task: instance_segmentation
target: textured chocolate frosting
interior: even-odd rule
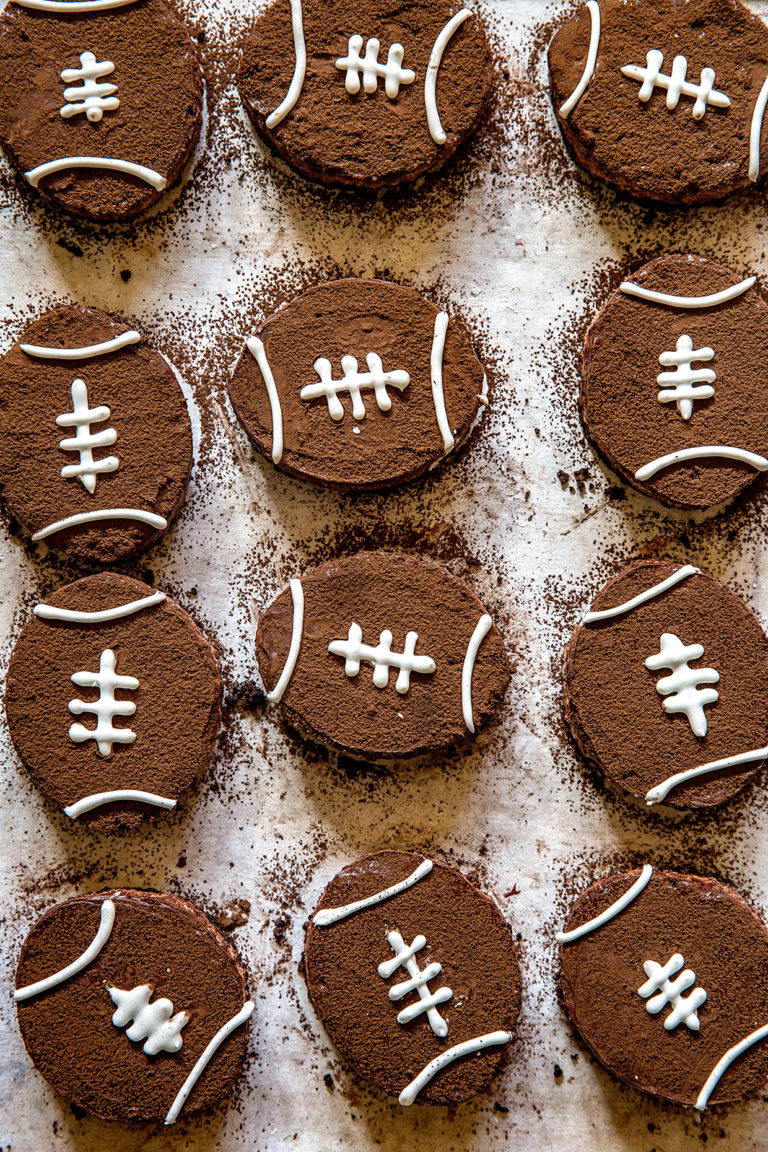
[[[498,1031],[511,1033],[520,1010],[521,982],[513,934],[493,901],[453,867],[435,862],[428,874],[401,893],[325,927],[317,924],[317,912],[362,900],[409,877],[426,859],[416,852],[384,851],[365,856],[344,868],[325,889],[307,931],[305,955],[306,974],[311,1000],[334,1045],[359,1075],[387,1093],[399,1095],[434,1058],[457,1044]],[[391,990],[410,976],[400,965],[389,978],[379,975],[378,964],[393,959],[396,953],[386,938],[394,929],[408,946],[420,935],[427,943],[414,954],[420,970],[435,962],[442,967],[425,989],[430,995],[448,986],[453,994],[437,1008],[448,1029],[443,1037],[435,1034],[424,1011],[405,1023],[398,1023],[398,1012],[419,1001],[416,991],[391,1000]],[[415,1104],[456,1105],[484,1090],[505,1059],[506,1045],[502,1043],[451,1062],[417,1093]]]

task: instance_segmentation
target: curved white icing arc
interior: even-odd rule
[[[444,453],[448,453],[454,446],[455,440],[451,430],[446,411],[443,378],[443,365],[446,335],[449,322],[449,318],[446,312],[441,312],[436,316],[430,362],[432,394],[438,426],[443,442]]]
[[[487,1048],[507,1044],[512,1038],[512,1034],[505,1031],[496,1031],[458,1044],[442,1053],[429,1062],[413,1081],[400,1093],[399,1103],[404,1106],[408,1106],[412,1104],[421,1090],[444,1068],[462,1057]]]
[[[601,17],[599,5],[596,0],[588,0],[586,7],[589,12],[591,24],[589,49],[583,72],[578,84],[571,95],[560,107],[559,114],[562,118],[566,119],[582,97],[595,71],[601,33]]]
[[[697,777],[730,767],[762,760],[768,758],[768,746],[710,762],[678,773],[671,776],[658,785],[649,790],[645,797],[646,802],[649,807],[663,801],[671,790],[679,785]]]
[[[695,1104],[695,1108],[701,1112],[705,1109],[712,1093],[724,1073],[730,1065],[735,1060],[756,1043],[768,1036],[768,1023],[745,1037],[724,1054],[715,1066],[701,1090]]]
[[[101,904],[99,928],[89,947],[77,958],[58,972],[15,991],[14,999],[18,1002],[34,997],[66,981],[87,967],[98,955],[108,940],[113,927],[115,915],[115,906],[113,900],[106,900]]]
[[[335,923],[369,907],[376,905],[408,889],[429,874],[433,868],[433,861],[426,859],[410,875],[403,880],[369,897],[339,907],[321,910],[316,913],[312,922],[319,927],[325,927]]]
[[[587,612],[581,622],[585,625],[620,616],[655,598],[689,577],[700,573],[700,569],[689,564],[682,567],[668,577],[627,601],[612,608],[596,611]]]
[[[159,591],[140,599],[111,608],[93,612],[79,611],[42,604],[35,605],[33,611],[36,616],[42,619],[72,623],[100,623],[123,618],[160,603],[166,599],[166,594]]]
[[[96,510],[89,512],[76,514],[51,524],[32,535],[32,541],[36,542],[44,539],[51,535],[78,525],[88,523],[111,519],[118,519],[135,520],[157,529],[164,529],[169,524],[165,518],[157,514],[137,509],[116,508]]]
[[[283,100],[266,119],[266,127],[270,129],[277,127],[293,108],[297,102],[301,93],[306,73],[306,49],[303,28],[302,7],[301,0],[290,0],[292,29],[295,55],[295,67],[289,88]]]
[[[87,12],[114,9],[138,2],[136,0],[10,0],[18,6],[36,10],[63,14]]]
[[[461,24],[475,13],[464,7],[450,19],[441,30],[434,43],[428,64],[424,87],[424,97],[428,128],[433,141],[439,146],[445,144],[447,137],[442,125],[436,103],[436,89],[438,74],[444,52],[449,42]]]
[[[37,188],[42,179],[66,168],[89,168],[120,172],[134,176],[153,186],[158,191],[163,191],[167,185],[167,179],[153,169],[146,166],[116,158],[87,156],[69,156],[44,163],[25,173],[25,177],[33,188]]]
[[[738,283],[730,286],[718,292],[698,297],[688,297],[659,292],[647,289],[630,281],[622,282],[619,290],[623,293],[650,302],[682,309],[695,309],[715,307],[731,300],[745,293],[755,284],[757,277],[753,275]]]
[[[705,458],[721,458],[734,460],[751,466],[758,471],[768,470],[768,458],[738,447],[723,445],[705,445],[679,450],[659,457],[638,469],[635,473],[635,479],[642,481],[649,479],[665,468],[692,460]]]
[[[106,792],[91,794],[64,808],[64,813],[73,820],[85,813],[107,804],[126,801],[132,801],[165,809],[171,811],[176,805],[178,801],[160,795],[144,791],[131,789],[122,789]]]
[[[477,623],[469,642],[465,656],[462,672],[461,688],[462,692],[462,711],[465,724],[470,734],[475,732],[472,703],[472,677],[475,663],[481,644],[493,625],[492,617],[488,614],[484,614]]]
[[[270,405],[273,428],[271,458],[275,464],[279,463],[282,457],[284,449],[282,411],[279,397],[271,368],[267,359],[263,343],[257,336],[247,340],[246,345],[256,361],[265,384]]]
[[[598,929],[622,912],[636,897],[640,895],[651,879],[653,869],[651,865],[645,864],[642,869],[640,876],[623,895],[601,913],[581,926],[568,932],[556,932],[555,939],[560,944],[567,944]]]
[[[749,179],[754,182],[759,179],[760,167],[761,138],[763,122],[768,101],[768,76],[766,76],[754,107],[751,123],[750,132],[749,164],[748,173]]]
[[[33,358],[64,360],[76,360],[93,358],[105,355],[141,341],[141,336],[139,332],[130,329],[114,339],[97,344],[78,348],[57,348],[25,344],[20,345],[21,350]]]
[[[281,700],[293,674],[299,655],[303,634],[304,612],[304,597],[303,590],[300,580],[292,579],[289,583],[293,607],[292,632],[288,656],[282,672],[274,689],[267,694],[267,700],[271,703],[277,703]]]
[[[173,1102],[165,1118],[164,1123],[169,1126],[175,1122],[189,1095],[210,1061],[224,1041],[240,1026],[249,1019],[255,1008],[254,1002],[250,1000],[245,1003],[240,1011],[222,1026],[208,1044],[192,1069]]]

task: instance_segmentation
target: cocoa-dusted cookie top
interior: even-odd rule
[[[675,205],[701,203],[718,199],[763,178],[768,168],[768,126],[765,121],[765,84],[768,79],[768,28],[738,0],[591,0],[557,32],[549,48],[549,70],[553,103],[562,132],[577,161],[591,173],[631,195]]]
[[[384,851],[365,856],[344,868],[325,889],[307,930],[305,968],[311,1000],[333,1043],[358,1074],[383,1091],[398,1096],[401,1104],[456,1105],[484,1090],[503,1061],[520,1008],[521,980],[512,932],[494,902],[454,868],[407,851]]]
[[[721,803],[739,792],[764,762],[768,740],[768,641],[759,623],[743,602],[726,587],[690,565],[682,566],[666,562],[636,561],[609,582],[598,595],[566,647],[563,662],[566,719],[584,755],[620,787],[652,804],[661,802],[679,808],[705,808]]]
[[[676,1103],[698,1107],[734,1101],[768,1081],[768,930],[738,893],[710,878],[652,869],[648,864],[640,871],[606,876],[589,887],[576,901],[557,940],[561,943],[559,995],[568,1016],[600,1063],[627,1085]]]
[[[220,717],[221,682],[212,649],[186,612],[161,592],[126,576],[103,572],[57,590],[45,603],[36,605],[13,650],[7,675],[5,711],[14,746],[37,786],[72,818],[107,832],[138,825],[142,818],[164,814],[194,784],[209,763]]]
[[[202,117],[202,69],[187,29],[161,0],[126,0],[122,3],[75,5],[69,13],[63,5],[40,0],[11,0],[0,17],[0,144],[30,185],[47,199],[76,214],[96,220],[126,220],[154,203],[180,174],[198,140]]]
[[[0,494],[7,510],[32,536],[54,550],[88,562],[110,564],[151,546],[178,515],[185,497],[193,460],[191,425],[183,393],[167,361],[118,317],[79,306],[65,306],[44,314],[27,327],[20,338],[0,360]]]
[[[434,465],[466,437],[485,399],[485,375],[464,328],[413,290],[383,281],[348,279],[323,283],[292,301],[252,332],[230,382],[231,401],[252,442],[277,466],[292,475],[341,488],[358,490],[382,488],[416,477]]]
[[[274,0],[257,19],[245,45],[238,73],[238,87],[243,103],[258,132],[294,167],[310,178],[328,183],[376,188],[412,179],[446,159],[475,128],[490,94],[494,70],[485,31],[477,13],[442,0],[421,0],[406,7],[369,0],[350,5],[346,0]]]
[[[320,743],[367,760],[387,760],[445,748],[470,736],[497,711],[510,674],[502,637],[480,601],[462,580],[432,562],[392,553],[364,552],[322,565],[292,582],[263,614],[255,637],[259,668],[270,702],[279,703],[287,722]]]
[[[670,255],[656,259],[635,273],[609,298],[588,330],[583,351],[580,407],[587,434],[614,470],[646,494],[674,507],[703,510],[733,497],[768,467],[768,306],[754,276],[739,275],[709,259],[690,255]]]
[[[47,911],[32,928],[23,946],[16,973],[16,997],[19,1028],[30,1058],[41,1075],[70,1102],[106,1120],[174,1122],[178,1116],[198,1112],[228,1098],[245,1059],[252,1002],[247,999],[245,972],[235,950],[203,912],[192,903],[177,896],[146,891],[120,890],[73,897]],[[201,1069],[194,1067],[211,1045]]]

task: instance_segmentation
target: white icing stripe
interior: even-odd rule
[[[436,87],[439,69],[445,49],[460,25],[474,14],[470,9],[463,8],[450,19],[437,36],[429,59],[424,88],[424,99],[429,132],[434,142],[440,146],[445,144],[447,137],[441,122],[436,101]]]
[[[272,445],[271,458],[275,464],[279,463],[283,454],[283,426],[281,404],[271,369],[267,359],[263,343],[259,338],[253,337],[246,341],[248,349],[256,361],[265,384],[270,404],[273,428],[272,433]]]
[[[493,622],[490,615],[485,614],[479,619],[468,645],[463,665],[461,686],[462,690],[462,711],[465,724],[469,732],[474,733],[475,729],[473,718],[472,697],[472,677],[475,663],[481,643],[490,630]]]
[[[589,624],[621,615],[660,595],[692,575],[699,573],[701,570],[691,565],[685,565],[664,580],[627,601],[612,608],[594,612],[591,611],[585,614],[582,623]]]
[[[65,519],[58,521],[35,533],[32,537],[33,543],[42,540],[53,534],[81,524],[111,519],[119,519],[134,520],[158,529],[165,529],[168,523],[166,519],[154,513],[136,509],[117,508],[97,510],[73,515]]]
[[[41,180],[61,170],[69,168],[89,168],[116,171],[135,176],[154,187],[157,191],[163,191],[167,185],[167,180],[156,171],[146,166],[114,158],[101,157],[71,156],[47,162],[25,173],[25,177],[33,188],[37,188]]]
[[[292,579],[289,585],[292,597],[293,609],[292,633],[288,656],[281,675],[275,687],[267,696],[267,700],[272,703],[276,703],[280,701],[289,683],[295,668],[299,654],[303,635],[304,609],[304,599],[303,590],[300,580]]]
[[[760,173],[760,150],[763,121],[768,100],[768,75],[766,77],[753,110],[750,132],[750,143],[748,175],[750,180],[754,182],[758,180]]]
[[[750,465],[758,471],[768,470],[768,459],[755,453],[736,447],[724,445],[708,445],[679,450],[660,457],[639,468],[635,474],[635,479],[643,481],[651,478],[660,471],[675,464],[703,458],[721,458],[730,459]]]
[[[62,621],[70,623],[100,623],[123,618],[134,614],[159,603],[166,599],[166,594],[159,591],[146,597],[111,608],[93,612],[79,611],[42,604],[35,605],[33,612],[37,617],[47,620]]]
[[[715,293],[698,297],[690,297],[680,296],[649,290],[630,281],[623,282],[620,286],[620,291],[625,294],[637,297],[643,300],[682,309],[694,309],[715,307],[731,300],[741,295],[750,289],[756,281],[757,277],[753,275],[738,283]]]
[[[431,354],[431,380],[433,400],[439,430],[443,440],[443,446],[446,453],[454,447],[455,441],[448,420],[445,404],[443,381],[443,364],[445,341],[449,320],[447,313],[441,312],[436,316]]]
[[[280,105],[265,119],[267,128],[272,129],[281,123],[298,101],[304,82],[306,70],[306,51],[303,28],[301,0],[290,0],[292,27],[295,55],[295,66],[293,76],[287,93]]]
[[[101,904],[99,928],[92,942],[80,956],[60,971],[35,983],[16,990],[13,998],[18,1002],[34,997],[66,981],[87,967],[101,951],[111,934],[115,916],[115,906],[113,900],[106,900]]]
[[[321,910],[314,915],[313,922],[317,927],[324,927],[335,923],[369,907],[376,905],[408,889],[430,873],[433,868],[433,862],[425,859],[408,877],[392,886],[371,896],[352,903],[334,908]]]
[[[165,1118],[165,1125],[174,1124],[189,1095],[210,1061],[224,1041],[242,1024],[249,1019],[255,1008],[254,1002],[249,1000],[244,1004],[242,1009],[219,1030],[209,1043],[194,1066],[175,1099]]]
[[[596,64],[601,32],[601,18],[599,4],[594,0],[588,0],[587,7],[591,20],[590,41],[587,58],[582,76],[577,86],[570,97],[561,105],[559,113],[562,118],[567,118],[584,93],[594,73]]]
[[[664,800],[670,791],[680,784],[703,775],[717,771],[724,768],[757,761],[768,758],[768,746],[694,767],[694,768],[675,774],[650,790],[645,797],[646,803],[651,806]]]
[[[63,809],[64,813],[73,820],[83,814],[101,806],[114,802],[133,801],[169,810],[173,809],[178,801],[155,794],[139,790],[123,789],[89,795]]]
[[[21,350],[32,357],[44,359],[71,360],[88,359],[102,356],[121,349],[126,346],[139,343],[141,339],[140,333],[130,329],[114,339],[94,345],[77,348],[56,348],[24,344],[20,345]]]
[[[574,941],[592,932],[601,927],[620,913],[644,890],[651,878],[653,870],[651,865],[645,864],[642,869],[640,876],[624,894],[611,905],[598,915],[581,926],[568,932],[556,932],[555,939],[560,944],[566,944]]]
[[[136,0],[70,0],[30,0],[11,0],[18,6],[43,11],[58,13],[73,13],[106,10],[117,8],[136,2]]]
[[[729,1049],[716,1065],[702,1088],[696,1101],[695,1108],[701,1112],[705,1109],[712,1093],[725,1071],[735,1060],[756,1043],[768,1036],[768,1024],[753,1032]]]
[[[496,1031],[458,1044],[442,1053],[432,1060],[400,1094],[399,1103],[404,1106],[408,1106],[412,1104],[421,1090],[444,1068],[463,1056],[470,1055],[480,1050],[508,1043],[512,1037],[511,1033],[504,1031]]]

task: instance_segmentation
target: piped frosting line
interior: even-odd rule
[[[768,469],[768,459],[755,453],[736,447],[724,445],[707,445],[679,450],[659,457],[638,469],[635,474],[635,479],[643,481],[651,478],[660,471],[676,464],[696,459],[713,458],[720,458],[733,460],[750,465],[757,471]]]
[[[224,1025],[211,1040],[192,1069],[173,1102],[165,1118],[164,1125],[169,1125],[175,1122],[189,1095],[210,1061],[224,1041],[239,1027],[251,1017],[255,1007],[254,1002],[249,1000],[244,1004],[242,1009]]]
[[[11,0],[18,6],[36,10],[63,14],[106,10],[118,8],[136,2],[136,0]]]
[[[583,73],[577,86],[569,98],[561,105],[559,113],[562,118],[566,119],[582,97],[595,71],[601,33],[601,17],[599,5],[596,0],[588,0],[586,7],[589,12],[591,21],[590,40],[587,58]]]
[[[412,1104],[421,1090],[444,1068],[460,1058],[490,1047],[504,1045],[511,1040],[512,1034],[505,1031],[496,1031],[460,1043],[442,1053],[429,1062],[413,1081],[400,1093],[399,1103],[404,1106],[408,1106]]]
[[[25,344],[20,345],[21,350],[32,357],[41,359],[76,360],[93,358],[102,356],[140,342],[141,338],[140,333],[134,330],[130,330],[113,339],[94,345],[77,348],[57,348]]]
[[[760,173],[761,136],[764,116],[768,102],[768,76],[766,76],[753,110],[750,131],[750,143],[748,175],[750,180],[754,182],[758,180]]]
[[[300,0],[290,0],[292,29],[295,54],[295,68],[288,91],[282,102],[266,119],[266,127],[270,129],[277,127],[293,108],[297,102],[301,93],[306,73],[306,49],[303,28],[302,5]]]
[[[445,403],[443,376],[443,368],[445,341],[449,320],[447,313],[441,312],[436,316],[430,363],[432,393],[438,427],[443,440],[444,452],[448,452],[454,447],[455,441],[448,420]]]
[[[44,163],[25,173],[25,177],[33,188],[37,188],[41,180],[63,169],[74,168],[102,169],[108,171],[116,171],[135,176],[154,187],[158,191],[163,191],[167,185],[167,180],[156,171],[146,166],[115,158],[103,157],[69,156]]]
[[[708,763],[683,771],[672,776],[650,790],[645,797],[647,805],[651,806],[664,800],[670,791],[679,785],[697,777],[715,772],[719,770],[747,763],[751,763],[768,758],[768,746],[764,747]]]
[[[148,525],[156,529],[165,529],[168,523],[165,518],[154,513],[136,509],[117,508],[96,510],[90,512],[76,514],[51,524],[32,535],[32,541],[36,542],[44,539],[51,535],[82,524],[112,519],[134,520]]]
[[[246,340],[247,347],[256,361],[265,384],[270,405],[272,421],[272,445],[271,458],[275,464],[279,463],[283,454],[283,428],[282,411],[279,397],[272,372],[268,361],[263,343],[259,338],[255,337]]]
[[[645,888],[651,879],[653,869],[651,865],[645,864],[642,869],[640,876],[623,895],[601,913],[581,926],[568,932],[556,932],[555,939],[560,944],[568,944],[600,928],[627,908]]]
[[[111,608],[93,612],[79,611],[42,604],[36,604],[33,610],[35,615],[41,619],[71,623],[86,623],[97,624],[127,617],[145,609],[160,603],[166,599],[166,594],[159,591],[146,597],[121,605]]]
[[[620,616],[657,597],[701,570],[691,565],[686,565],[665,579],[627,601],[612,608],[598,611],[591,611],[586,613],[582,621],[585,625]]]
[[[490,615],[484,614],[478,622],[474,630],[466,651],[462,672],[461,688],[462,692],[462,709],[465,725],[470,733],[475,733],[472,702],[472,679],[474,667],[481,643],[490,630],[493,622]]]
[[[101,806],[116,802],[133,801],[169,810],[173,809],[178,801],[160,795],[143,791],[130,789],[123,789],[93,794],[87,796],[63,809],[64,813],[73,820],[81,815]]]
[[[449,42],[459,27],[474,13],[470,10],[464,7],[450,19],[437,36],[429,59],[424,88],[424,99],[428,126],[431,137],[438,146],[445,144],[447,137],[440,119],[436,101],[436,89],[438,74],[444,52]]]
[[[300,580],[292,579],[289,583],[292,598],[293,610],[292,632],[288,656],[284,668],[274,689],[267,694],[267,700],[272,703],[278,703],[286,690],[295,669],[300,651],[303,634],[304,612],[304,597],[303,590]]]
[[[705,1109],[712,1093],[726,1070],[735,1060],[756,1043],[768,1036],[768,1024],[767,1024],[748,1035],[727,1051],[714,1067],[698,1096],[694,1107],[701,1112]]]
[[[429,874],[433,868],[433,862],[425,859],[408,877],[386,889],[358,901],[334,908],[324,909],[316,913],[312,922],[319,927],[325,927],[335,923],[369,907],[376,905],[407,890]]]
[[[16,990],[13,995],[16,1002],[27,1000],[63,983],[90,965],[103,948],[110,936],[113,927],[115,915],[115,906],[113,900],[105,900],[101,906],[99,927],[93,941],[81,955],[66,967],[46,978]]]
[[[620,285],[620,292],[646,301],[682,309],[695,309],[715,307],[731,300],[741,295],[750,289],[756,281],[757,277],[753,275],[738,283],[715,293],[698,297],[686,297],[654,291],[627,280]]]

